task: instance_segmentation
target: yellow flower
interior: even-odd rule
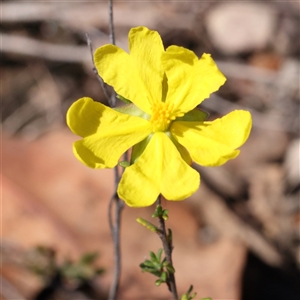
[[[97,49],[94,56],[96,68],[105,82],[114,87],[117,94],[129,100],[133,103],[123,107],[112,109],[89,98],[81,98],[72,105],[67,114],[67,123],[72,131],[84,139],[75,142],[73,147],[76,157],[86,165],[93,168],[114,168],[124,152],[133,147],[131,165],[125,169],[118,187],[118,194],[129,206],[140,207],[152,205],[161,193],[167,200],[183,200],[195,192],[200,185],[200,175],[190,166],[193,161],[204,166],[218,166],[240,154],[238,148],[246,141],[251,129],[251,115],[248,111],[237,110],[215,121],[205,121],[206,114],[196,108],[201,102],[220,87],[226,80],[208,53],[199,58],[191,51],[182,47],[170,46],[165,51],[159,34],[144,27],[130,29],[129,36],[129,54],[115,45],[105,45]]]

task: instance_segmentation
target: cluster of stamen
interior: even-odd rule
[[[176,116],[173,112],[173,105],[168,104],[164,102],[160,102],[152,106],[152,113],[150,121],[152,123],[153,127],[153,132],[162,131],[167,131],[169,127],[172,120],[175,120]]]

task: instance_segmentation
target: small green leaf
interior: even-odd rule
[[[206,120],[209,115],[209,113],[205,112],[198,108],[196,108],[188,112],[181,117],[176,118],[176,121],[181,121],[198,122],[202,122]]]
[[[87,253],[83,255],[80,259],[80,263],[85,264],[91,264],[98,258],[98,254],[97,252],[93,252],[91,253]]]
[[[193,285],[191,285],[188,290],[187,293],[188,296],[192,291],[193,289]]]
[[[129,167],[130,166],[130,162],[128,161],[123,161],[119,162],[119,165],[124,168]]]
[[[139,265],[141,269],[145,272],[151,272],[156,270],[157,269],[153,266],[155,265],[152,265],[150,266],[143,263],[142,263]]]
[[[181,296],[181,300],[191,300],[195,298],[197,294],[196,292],[191,295],[190,295],[193,289],[193,286],[191,285],[187,292],[188,293],[186,293]]]
[[[161,282],[162,283],[164,282],[160,280],[162,279],[159,279],[155,281],[155,285],[158,286],[160,286]]]
[[[154,268],[154,266],[153,262],[149,260],[145,260],[144,262],[140,264],[140,267],[143,267]]]
[[[157,256],[158,261],[160,262],[161,261],[161,257],[163,250],[161,247],[158,251]]]
[[[150,251],[150,257],[152,262],[159,262],[154,252]]]
[[[166,272],[162,272],[161,276],[160,277],[160,278],[162,282],[166,282],[167,280],[167,273]]]
[[[150,272],[151,269],[145,266],[141,263],[140,265],[139,265],[142,270],[142,272]]]
[[[150,119],[150,116],[146,113],[136,106],[134,104],[130,103],[131,104],[128,104],[120,106],[113,108],[115,110],[121,113],[142,118],[148,120]]]
[[[160,277],[161,275],[161,271],[153,270],[149,270],[148,272],[156,276],[156,277]]]
[[[106,271],[102,268],[98,268],[95,270],[95,274],[98,275],[100,275],[104,273]]]
[[[158,217],[162,217],[164,220],[168,220],[168,211],[167,209],[163,209],[162,206],[158,205],[157,204],[155,211],[152,215],[153,218]]]
[[[163,212],[162,206],[161,205],[157,205],[155,209],[155,211],[152,215],[153,218],[162,216]]]
[[[162,215],[162,217],[165,221],[168,220],[169,216],[168,215],[168,210],[166,209],[164,209]]]
[[[174,274],[175,272],[175,271],[174,267],[169,264],[165,266],[169,273],[170,273]]]
[[[133,102],[131,102],[131,101],[127,99],[120,95],[115,96],[120,100],[128,104]]]
[[[137,144],[133,146],[132,150],[131,159],[131,163],[133,164],[138,159],[145,149],[149,142],[152,136],[152,134],[151,134],[143,140]]]
[[[153,224],[144,219],[139,217],[139,218],[136,219],[137,222],[151,231],[156,233],[159,232],[159,229]]]

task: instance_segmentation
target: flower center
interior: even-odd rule
[[[153,132],[162,131],[166,131],[168,128],[172,120],[175,120],[176,116],[173,112],[173,105],[168,104],[164,102],[160,102],[152,106],[152,113],[150,121],[152,123],[153,127]]]

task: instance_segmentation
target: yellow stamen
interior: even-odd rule
[[[152,106],[152,113],[150,121],[152,123],[153,127],[153,132],[162,131],[167,131],[170,124],[172,120],[174,120],[176,117],[173,112],[173,105],[164,102],[160,102]]]

